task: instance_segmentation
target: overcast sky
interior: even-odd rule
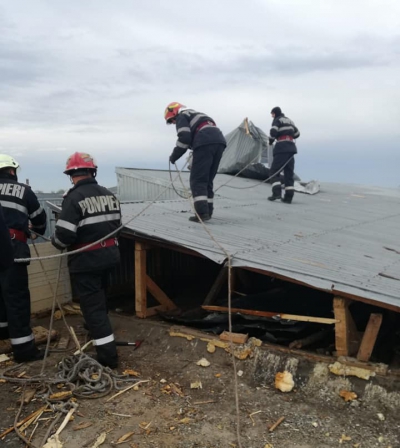
[[[29,178],[34,189],[51,190],[68,187],[68,179],[62,172],[68,155],[76,150],[90,152],[98,159],[100,182],[108,186],[116,185],[115,166],[167,168],[169,155],[176,139],[175,128],[164,124],[163,113],[168,102],[177,101],[212,116],[225,134],[237,127],[246,116],[268,133],[271,124],[270,109],[278,105],[300,128],[296,171],[303,180],[350,182],[399,187],[400,180],[400,0],[203,0],[197,3],[184,0],[46,0],[0,0],[0,150],[16,157],[22,166],[21,179]]]

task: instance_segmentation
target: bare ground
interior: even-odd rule
[[[216,448],[218,447],[239,447],[236,435],[236,417],[233,368],[230,355],[218,348],[214,354],[207,353],[205,342],[195,340],[191,341],[169,336],[167,325],[148,320],[144,321],[113,315],[113,321],[116,335],[119,340],[144,340],[142,346],[135,351],[128,347],[119,348],[121,363],[120,372],[126,368],[140,372],[140,379],[150,381],[141,385],[138,390],[131,390],[108,402],[108,397],[94,400],[78,398],[79,414],[62,432],[60,437],[64,448],[91,447],[100,433],[107,432],[107,437],[101,448],[113,447],[120,437],[130,432],[135,433],[120,446],[132,447]],[[240,422],[241,442],[242,448],[288,448],[292,447],[315,448],[346,446],[357,448],[382,447],[400,447],[400,423],[395,411],[367,407],[360,399],[347,404],[339,396],[327,396],[324,401],[319,394],[312,395],[301,388],[285,394],[276,390],[273,384],[258,384],[254,382],[252,360],[237,361],[237,368],[243,372],[243,376],[237,377],[240,403]],[[1,383],[1,415],[0,432],[12,425],[18,408],[16,401],[20,395],[15,392],[16,386],[9,383]],[[16,448],[25,446],[13,432],[0,442],[1,447]],[[63,354],[54,352],[48,361],[48,374],[51,375]],[[33,441],[38,444],[45,433],[49,421],[41,421]],[[28,415],[42,404],[37,399],[25,407],[21,417]],[[26,366],[27,374],[33,374],[41,368],[40,361]],[[199,367],[196,362],[204,356],[212,363],[209,367]],[[271,433],[267,428],[282,416],[285,420]],[[77,329],[82,321],[80,317],[70,317],[69,322]],[[92,425],[84,429],[74,430],[74,426],[86,421]],[[190,383],[201,381],[202,389],[190,389]],[[60,321],[55,324],[62,334],[68,334]],[[47,325],[47,318],[34,324]],[[383,413],[384,420],[378,418],[377,412]]]

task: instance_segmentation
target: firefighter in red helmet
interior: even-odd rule
[[[190,174],[190,183],[195,209],[198,215],[202,221],[208,221],[212,216],[214,209],[214,199],[213,182],[218,170],[219,164],[226,145],[226,141],[222,133],[215,123],[214,120],[205,114],[187,108],[180,103],[176,102],[169,104],[166,108],[164,114],[164,118],[167,124],[175,124],[178,138],[174,149],[169,159],[171,163],[175,163],[190,147],[192,150],[192,164]],[[189,218],[190,221],[199,222],[197,215]]]
[[[53,245],[61,250],[66,249],[70,251],[81,249],[115,231],[121,224],[121,213],[119,201],[110,191],[98,184],[95,178],[97,173],[97,165],[91,155],[86,153],[76,152],[68,158],[64,173],[70,176],[73,186],[64,197],[61,213],[57,222],[52,240]],[[120,262],[120,256],[117,237],[113,235],[99,243],[67,258],[73,291],[80,300],[80,304],[84,319],[96,347],[98,361],[105,366],[116,368],[118,364],[118,357],[111,324],[107,313],[106,294],[107,281],[112,268]]]

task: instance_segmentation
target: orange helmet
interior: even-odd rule
[[[171,102],[166,108],[164,113],[164,117],[166,121],[167,124],[171,124],[180,111],[180,109],[186,107],[180,103],[176,102]]]
[[[64,174],[72,175],[73,174],[77,174],[77,171],[85,170],[93,170],[95,175],[97,170],[97,166],[92,156],[86,153],[76,152],[71,155],[68,159],[66,163],[66,168]]]

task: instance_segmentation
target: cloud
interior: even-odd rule
[[[0,64],[0,148],[19,155],[22,165],[40,170],[42,159],[57,172],[64,163],[65,153],[80,150],[96,152],[113,176],[112,165],[163,166],[175,140],[175,129],[166,127],[162,117],[163,110],[170,101],[176,100],[210,114],[226,134],[247,117],[268,132],[271,107],[278,105],[296,122],[302,131],[301,146],[315,149],[315,141],[339,159],[334,147],[357,155],[363,152],[363,146],[367,136],[390,135],[396,140],[400,133],[397,125],[400,96],[400,38],[397,21],[400,14],[400,3],[394,0],[367,0],[361,9],[356,2],[329,0],[323,2],[282,0],[249,0],[245,5],[241,2],[203,0],[201,7],[180,0],[170,3],[160,0],[141,2],[119,0],[118,5],[104,0],[56,2],[16,0],[2,3],[0,10]],[[41,174],[37,182],[49,182]],[[380,152],[389,151],[389,142]]]

